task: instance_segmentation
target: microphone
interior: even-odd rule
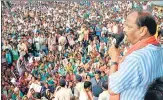
[[[118,48],[120,44],[124,38],[124,34],[125,33],[121,32],[116,39],[115,47]]]

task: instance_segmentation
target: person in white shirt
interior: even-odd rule
[[[108,82],[106,80],[104,83],[103,81],[102,87],[104,91],[100,94],[98,100],[109,100],[110,95],[108,91]]]
[[[76,77],[76,82],[77,82],[75,87],[74,88],[74,95],[76,99],[78,99],[81,91],[82,90],[84,89],[84,83],[82,81],[82,77],[79,75],[74,76]]]
[[[25,64],[24,59],[24,57],[22,56],[21,55],[17,61],[17,63],[16,67],[20,77],[26,69],[25,68],[24,62]]]
[[[40,36],[37,32],[37,34],[35,34],[35,36],[33,40],[35,44],[37,52],[38,51],[39,51],[41,47],[40,40]]]
[[[91,82],[87,81],[85,81],[84,84],[84,88],[80,93],[79,100],[93,100],[93,96],[91,90],[91,84],[92,86]]]
[[[71,91],[67,88],[65,88],[66,84],[66,81],[63,79],[61,79],[59,83],[60,83],[60,86],[57,90],[55,94],[55,99],[53,100],[71,100],[72,96],[72,91]]]
[[[88,56],[90,53],[93,49],[93,42],[90,41],[90,44],[88,46]]]
[[[116,22],[113,22],[112,32],[115,34],[118,34],[118,26]]]
[[[2,50],[11,49],[12,49],[11,45],[8,43],[9,42],[5,40],[3,41],[4,45],[2,46]]]

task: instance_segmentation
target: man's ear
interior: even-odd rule
[[[140,28],[140,36],[143,37],[147,34],[148,34],[148,28],[145,26],[144,26]]]

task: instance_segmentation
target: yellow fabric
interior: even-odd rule
[[[67,65],[66,70],[68,72],[74,71],[73,70],[73,69],[71,65]]]
[[[158,30],[159,26],[157,24],[157,27],[155,35],[154,35],[157,40],[158,37]]]

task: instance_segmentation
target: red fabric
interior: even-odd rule
[[[71,76],[67,74],[66,77],[66,81],[70,81],[71,80]]]
[[[73,74],[71,75],[70,76],[72,81],[76,80],[75,79],[75,75]]]
[[[14,66],[11,66],[11,70],[14,71]]]
[[[146,39],[144,39],[138,42],[131,47],[126,54],[120,61],[120,63],[124,61],[125,57],[130,54],[134,51],[138,50],[148,45],[148,44],[152,44],[155,45],[159,44],[159,43],[154,36],[152,36]],[[118,95],[110,95],[110,100],[120,100],[120,94],[116,94]]]
[[[3,94],[1,94],[2,100],[7,100],[7,97]]]
[[[134,45],[128,50],[127,55],[131,54],[133,51],[140,49],[148,45],[148,44],[152,44],[155,45],[159,44],[159,43],[154,36],[152,36],[148,38],[138,42]]]
[[[74,79],[74,75],[72,74],[73,75],[67,74],[66,77],[66,81],[73,81]]]

